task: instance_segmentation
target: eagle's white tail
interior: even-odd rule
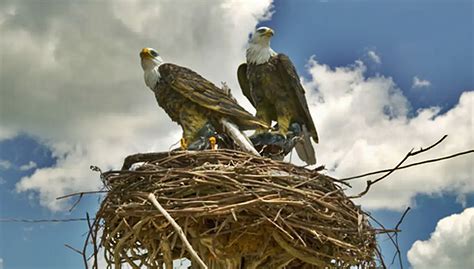
[[[314,149],[311,142],[311,136],[307,129],[305,125],[302,125],[302,133],[300,141],[297,142],[295,146],[296,151],[300,159],[305,162],[309,165],[313,165],[316,164],[316,158]]]
[[[224,128],[223,129],[242,150],[257,156],[261,156],[260,155],[254,147],[253,145],[247,137],[247,136],[240,131],[237,125],[231,122],[227,119],[225,118],[221,118],[220,121]]]

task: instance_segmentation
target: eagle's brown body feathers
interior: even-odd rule
[[[282,135],[286,135],[290,126],[294,121],[305,127],[309,135],[317,144],[319,140],[317,132],[311,116],[305,96],[305,91],[301,84],[295,68],[288,57],[283,54],[277,54],[270,57],[268,61],[262,64],[251,64],[243,63],[238,69],[238,80],[244,94],[256,108],[257,112],[256,117],[269,125],[273,121],[277,121],[279,131]],[[296,145],[296,149],[300,157],[308,163],[313,164],[316,162],[314,150],[311,144],[309,137],[305,137],[306,141]]]
[[[246,111],[225,91],[219,88],[195,72],[187,68],[172,64],[161,64],[158,69],[161,77],[154,89],[155,95],[159,105],[163,108],[173,121],[177,122],[183,128],[183,137],[188,141],[194,141],[199,130],[209,121],[220,133],[222,131],[219,122],[219,118],[226,117],[236,124],[242,130],[260,128],[269,128],[264,122],[257,119],[252,115]]]

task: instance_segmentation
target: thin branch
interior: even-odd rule
[[[448,135],[444,135],[443,137],[434,144],[425,149],[421,148],[417,151],[412,154],[415,155],[419,153],[427,151],[435,147],[445,140],[446,139]]]
[[[79,195],[82,196],[86,194],[91,194],[104,193],[108,193],[108,191],[84,191],[86,192],[81,192],[73,193],[58,197],[55,199],[58,200],[63,199]]]
[[[71,211],[78,205],[82,198],[84,194],[82,193],[76,201],[71,207],[69,210],[69,212],[73,212]]]
[[[96,235],[97,234],[92,232],[93,227],[95,227],[95,220],[93,224],[91,224],[89,214],[86,212],[87,223],[90,231],[91,231],[91,236],[94,249],[94,254],[93,252],[94,260],[94,267],[92,268],[98,268],[97,259],[97,254],[98,250],[97,249]]]
[[[365,214],[371,219],[384,230],[387,230],[383,224],[376,219],[371,215],[369,214]],[[386,234],[394,246],[396,247],[397,245],[394,239],[390,233],[386,233]]]
[[[4,219],[0,219],[0,222],[16,222],[35,223],[55,222],[68,222],[83,221],[87,221],[87,218],[80,218],[60,219],[22,219],[10,218],[6,218]]]
[[[64,244],[64,246],[68,248],[81,255],[82,257],[83,253],[82,252],[71,246],[67,244]]]
[[[157,200],[154,194],[153,193],[149,193],[147,197],[147,198],[160,212],[170,223],[173,227],[181,239],[192,256],[197,262],[200,266],[201,268],[206,269],[208,268],[206,264],[204,262],[199,256],[193,248],[187,239],[182,229],[171,216],[161,205]]]
[[[408,212],[408,211],[412,208],[408,207],[407,208],[405,211],[402,215],[400,219],[395,227],[395,228],[397,231],[399,227],[403,221],[403,220],[407,214]]]
[[[396,252],[393,257],[392,260],[391,265],[394,264],[395,258],[397,256],[398,256],[399,264],[401,269],[403,269],[402,259],[401,256],[401,252],[399,248],[398,235],[398,233],[395,233]],[[405,210],[397,224],[396,223],[395,229],[399,230],[398,229],[406,215],[411,208],[409,207]]]
[[[429,163],[445,160],[449,159],[463,155],[474,153],[474,149],[470,149],[472,150],[469,150],[450,155],[438,158],[430,159],[423,161],[418,162],[403,166],[398,167],[396,170],[400,170],[419,165]],[[339,179],[341,181],[346,181],[353,180],[353,179],[365,177],[377,174],[384,173],[391,171],[393,169],[383,169],[385,170],[381,170],[367,173],[355,176]]]
[[[87,213],[86,218],[87,222],[88,220],[88,224],[89,230],[86,237],[83,248],[82,255],[85,268],[87,269],[89,268],[87,254],[87,246],[89,242],[89,238],[91,237],[93,232],[92,231],[89,221],[89,218]]]
[[[377,254],[377,255],[379,258],[380,264],[381,262],[381,267],[384,269],[386,269],[387,268],[384,262],[384,260],[381,252],[377,246],[375,249],[375,250]]]
[[[413,151],[414,149],[410,150],[406,155],[395,167],[391,169],[384,175],[372,181],[373,180],[368,180],[367,182],[366,189],[357,195],[353,196],[349,196],[350,199],[359,198],[365,195],[369,190],[372,185],[378,182],[387,177],[399,168],[408,158],[427,151],[433,148],[441,143],[447,136],[448,135],[444,135],[442,138],[432,145],[425,149],[421,148],[417,151]]]

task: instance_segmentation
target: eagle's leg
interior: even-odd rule
[[[191,105],[181,109],[179,116],[180,120],[179,121],[183,131],[183,136],[181,146],[183,150],[187,149],[199,137],[199,132],[206,124],[208,120],[204,113],[200,109],[194,105]]]
[[[188,145],[186,139],[183,137],[185,136],[183,136],[180,141],[180,145],[182,150],[186,150]]]
[[[272,116],[269,109],[268,110],[268,106],[265,102],[261,102],[263,103],[258,104],[256,108],[257,113],[256,113],[255,117],[261,120],[267,124],[269,126],[271,126],[272,120]],[[268,132],[268,129],[264,127],[258,127],[255,132],[255,134],[259,134]]]
[[[291,123],[292,118],[292,114],[290,110],[284,105],[281,106],[279,106],[277,112],[278,132],[280,134],[284,137],[286,138],[287,136],[288,130]]]

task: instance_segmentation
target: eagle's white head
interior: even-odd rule
[[[140,53],[141,65],[144,71],[144,77],[146,85],[152,90],[153,90],[157,83],[160,78],[160,74],[158,68],[163,62],[162,58],[161,58],[156,50],[152,48],[143,48]]]
[[[269,27],[261,27],[256,29],[249,41],[248,47],[246,53],[247,63],[254,64],[260,64],[264,63],[268,61],[270,57],[276,54],[270,47],[270,41],[275,32]]]

